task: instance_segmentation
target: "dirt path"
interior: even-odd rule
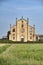
[[[6,45],[4,44],[0,44],[0,47]]]

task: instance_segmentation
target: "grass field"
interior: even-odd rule
[[[43,65],[43,44],[9,44],[11,45],[8,44],[0,47],[0,51],[1,51],[3,52],[0,52],[0,65]],[[3,50],[3,49],[4,49],[5,50]]]

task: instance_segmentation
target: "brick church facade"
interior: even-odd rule
[[[29,25],[29,21],[27,17],[27,20],[22,17],[22,18],[18,20],[16,17],[16,25],[11,26],[10,24],[10,29],[9,40],[16,41],[20,41],[24,42],[31,41],[36,41],[35,29],[35,25],[33,26]]]

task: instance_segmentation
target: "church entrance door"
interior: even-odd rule
[[[21,42],[24,42],[24,38],[21,38]]]
[[[21,36],[21,42],[24,42],[24,36]]]

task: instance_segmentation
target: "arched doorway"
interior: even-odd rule
[[[24,36],[21,36],[21,42],[24,42]]]

